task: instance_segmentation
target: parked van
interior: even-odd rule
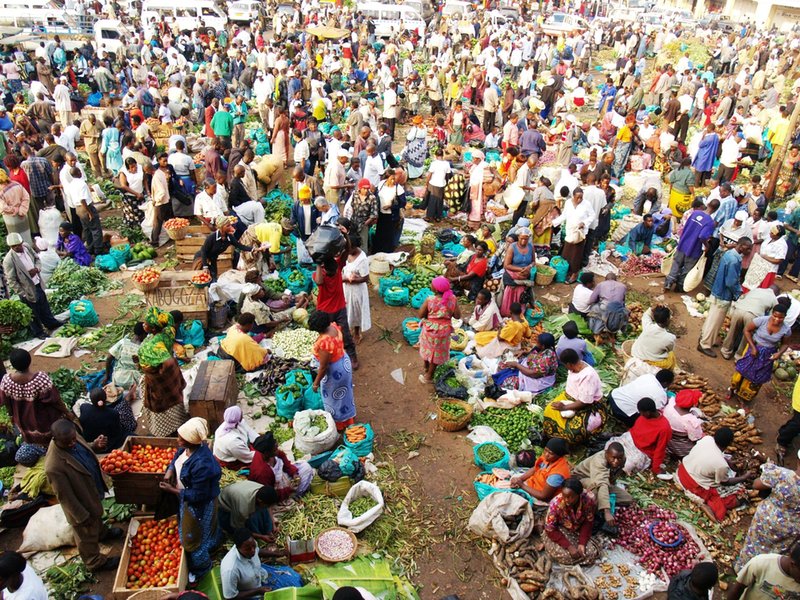
[[[357,10],[363,15],[371,19],[375,27],[375,36],[387,39],[402,30],[417,30],[420,36],[424,36],[424,32],[426,23],[420,13],[408,6],[370,2],[365,2],[357,4]]]
[[[152,22],[164,21],[170,26],[175,18],[180,29],[184,31],[190,31],[200,27],[212,28],[216,34],[224,30],[228,20],[226,15],[213,0],[145,0],[142,7],[141,20],[146,31],[151,34]]]

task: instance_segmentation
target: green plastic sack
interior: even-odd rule
[[[379,278],[379,295],[383,297],[388,289],[394,287],[399,287],[404,285],[402,278],[398,277],[390,276]]]
[[[205,344],[205,333],[201,322],[197,319],[181,323],[178,333],[177,339],[181,340],[183,345],[191,345],[198,349]]]
[[[321,393],[318,391],[314,391],[312,386],[309,386],[305,391],[303,395],[302,406],[302,410],[324,410],[324,405]]]
[[[289,268],[279,272],[279,274],[282,280],[286,283],[286,287],[295,295],[304,292],[310,292],[312,280],[305,271],[294,268]]]
[[[73,300],[69,305],[70,319],[70,323],[86,327],[90,327],[96,325],[99,321],[99,317],[90,300]]]
[[[359,457],[349,448],[345,446],[339,446],[329,458],[337,463],[343,475],[350,476],[356,471],[357,465],[359,462]]]
[[[486,442],[476,445],[473,449],[474,461],[476,465],[482,469],[482,471],[490,471],[495,468],[508,469],[510,462],[510,455],[506,447],[496,442]],[[504,457],[493,463],[484,463],[479,456],[479,450],[487,446],[494,446],[500,449]]]
[[[374,438],[374,432],[369,423],[360,423],[352,426],[352,427],[363,426],[366,431],[366,438],[362,441],[353,443],[349,442],[346,436],[343,435],[344,445],[359,457],[364,457],[370,454],[373,450]]]
[[[197,583],[196,590],[206,595],[211,600],[225,600],[222,591],[222,586],[220,572],[220,567],[216,566],[199,580]]]
[[[539,301],[536,301],[533,307],[528,309],[525,314],[525,318],[531,327],[535,327],[538,323],[544,319],[545,315],[544,309],[542,305]]]
[[[266,600],[322,600],[323,596],[322,591],[319,587],[309,584],[301,588],[294,587],[284,588],[265,593],[263,599]]]
[[[579,335],[584,336],[592,336],[592,332],[584,318],[576,314],[557,314],[544,318],[543,323],[544,329],[557,337],[561,335],[563,326],[567,321],[571,320],[575,322],[578,327]]]
[[[564,283],[567,277],[569,268],[569,264],[566,260],[559,256],[557,256],[550,259],[549,266],[553,268],[556,272],[554,280],[557,283]]]
[[[102,271],[109,272],[114,272],[118,271],[120,266],[117,262],[114,257],[109,254],[102,255],[95,256],[94,266]]]
[[[115,246],[110,249],[109,254],[116,262],[118,266],[125,264],[132,259],[132,253],[130,244],[120,244]]]
[[[418,309],[422,306],[426,299],[435,293],[428,287],[423,288],[412,297],[410,303],[413,308]]]
[[[393,270],[391,277],[400,279],[402,281],[402,285],[408,285],[414,279],[415,273],[406,269],[398,268]]]
[[[406,306],[409,302],[410,292],[408,288],[404,287],[394,287],[387,290],[383,297],[386,304],[390,306]]]
[[[278,387],[275,392],[276,404],[276,409],[278,416],[288,419],[293,419],[296,412],[303,410],[304,394],[306,390],[310,387],[313,381],[309,372],[302,370],[293,370],[287,374],[285,383]]]
[[[519,489],[515,489],[497,488],[488,484],[480,482],[476,480],[473,485],[479,501],[483,499],[490,494],[496,492],[507,492],[516,493],[524,498],[533,505],[533,499],[526,491]],[[487,474],[491,474],[491,471],[485,471],[480,474],[482,475]]]
[[[420,324],[420,319],[411,317],[405,319],[402,323],[403,336],[407,343],[412,346],[418,343],[421,332],[421,327],[417,327],[412,329],[408,326],[411,324]]]

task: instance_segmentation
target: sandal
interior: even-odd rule
[[[787,449],[777,444],[775,449],[776,455],[776,464],[782,467],[784,466]]]

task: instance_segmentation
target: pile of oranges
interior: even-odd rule
[[[108,474],[113,475],[129,471],[134,472],[157,473],[164,473],[174,457],[175,449],[171,448],[154,447],[150,445],[133,444],[129,453],[118,449],[113,451],[101,461],[101,469]]]
[[[130,557],[127,569],[127,589],[136,589],[173,586],[177,584],[182,551],[176,518],[172,517],[161,521],[149,520],[140,522],[136,535],[131,539]]]
[[[152,267],[147,267],[137,271],[131,276],[131,280],[135,283],[142,284],[151,284],[160,280],[161,274],[159,270]]]
[[[200,285],[205,285],[211,283],[211,276],[209,272],[204,270],[197,273],[192,276],[191,281],[193,284]]]

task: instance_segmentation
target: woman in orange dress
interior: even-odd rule
[[[319,363],[317,374],[312,386],[314,392],[321,392],[325,410],[331,414],[339,431],[354,423],[356,412],[353,390],[351,361],[344,349],[344,343],[341,329],[337,324],[332,323],[328,314],[321,311],[316,311],[309,316],[308,328],[320,334],[313,347],[313,354]]]

